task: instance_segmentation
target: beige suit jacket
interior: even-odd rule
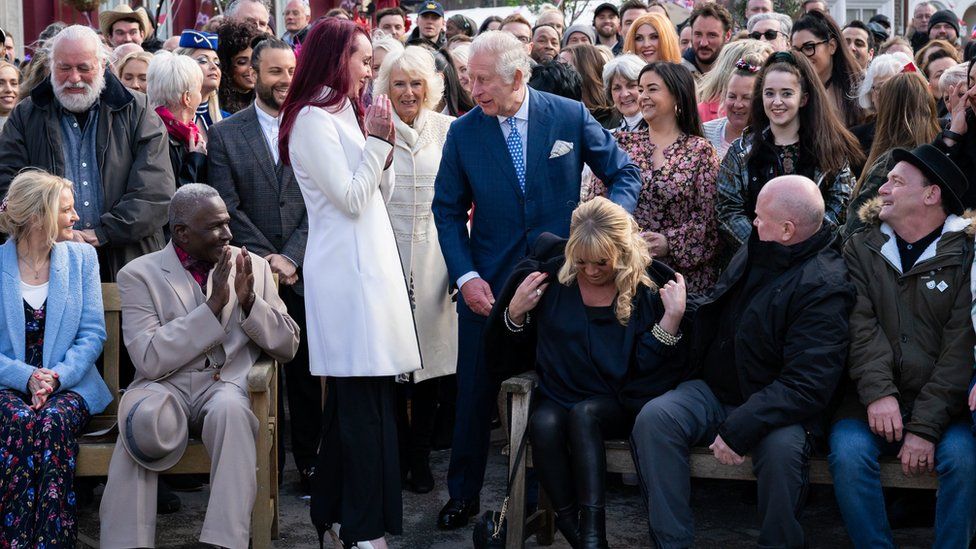
[[[220,368],[220,379],[247,390],[247,373],[263,351],[280,362],[288,362],[295,356],[299,343],[299,327],[289,315],[278,293],[269,264],[262,258],[250,253],[253,268],[255,300],[250,313],[245,317],[234,291],[234,270],[230,275],[230,297],[218,320],[206,304],[213,279],[208,279],[206,296],[200,286],[182,266],[170,242],[164,249],[141,257],[127,264],[117,275],[122,305],[122,328],[123,340],[136,370],[136,376],[131,386],[135,387],[165,378],[177,372],[202,370],[208,365]],[[235,260],[240,252],[239,248],[231,247]]]

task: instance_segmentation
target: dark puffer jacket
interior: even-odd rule
[[[802,243],[787,247],[774,242],[760,242],[754,230],[746,246],[740,248],[710,294],[699,303],[692,324],[692,366],[701,369],[713,338],[719,333],[720,317],[725,302],[737,284],[744,282],[750,265],[760,263],[778,273],[773,280],[754,295],[743,312],[734,337],[734,356],[728,367],[735,367],[744,403],[733,411],[719,428],[719,433],[730,448],[744,456],[767,434],[777,428],[801,423],[813,437],[823,434],[822,412],[826,409],[843,374],[848,344],[848,319],[854,303],[855,292],[831,227],[825,224],[820,231]]]
[[[847,241],[844,254],[857,290],[857,302],[850,319],[851,343],[848,365],[853,383],[847,389],[836,419],[853,418],[866,419],[866,406],[882,397],[895,396],[899,402],[907,431],[933,442],[939,441],[946,426],[965,412],[967,388],[973,369],[973,350],[976,343],[971,317],[970,275],[974,258],[973,219],[950,215],[937,242],[924,252],[912,269],[902,274],[893,229],[879,221],[881,199],[875,199],[861,208],[860,217],[866,226]]]

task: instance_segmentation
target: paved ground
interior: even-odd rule
[[[754,547],[758,536],[753,486],[747,483],[716,481],[700,481],[693,484],[693,499],[698,530],[697,547],[741,548]],[[444,482],[450,451],[441,451],[432,455],[432,465],[438,484],[431,494],[419,495],[404,491],[404,535],[388,538],[392,548],[443,549],[471,546],[471,528],[452,532],[439,531],[434,526],[437,513],[447,498]],[[652,546],[647,532],[645,512],[637,488],[625,486],[616,478],[611,478],[608,490],[608,537],[612,548],[640,548]],[[282,489],[281,538],[274,543],[275,548],[313,549],[318,546],[314,530],[308,519],[308,502],[297,494],[297,473],[289,462]],[[195,541],[203,521],[208,493],[205,489],[199,493],[182,494],[184,509],[178,514],[159,517],[156,546],[163,549],[186,549],[200,547]],[[811,547],[850,547],[830,488],[817,487],[813,492],[803,520]],[[500,455],[500,446],[493,446],[483,500],[483,509],[500,507],[506,475],[506,458]],[[904,549],[931,546],[931,529],[911,529],[896,531],[896,544]],[[82,533],[97,537],[97,500],[94,506],[82,510],[80,520]],[[562,549],[569,547],[558,535],[554,547]],[[526,547],[539,547],[531,539]]]

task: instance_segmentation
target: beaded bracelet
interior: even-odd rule
[[[659,325],[661,324],[655,324],[652,329],[652,334],[658,341],[667,346],[674,346],[679,342],[682,337],[681,332],[677,335],[673,335]]]
[[[505,325],[508,330],[513,333],[519,333],[525,330],[525,326],[530,322],[530,316],[527,312],[523,324],[516,324],[511,318],[509,313],[509,309],[507,306],[504,311],[503,317]]]

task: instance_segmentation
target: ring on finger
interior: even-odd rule
[[[536,298],[537,297],[541,297],[542,293],[543,293],[541,289],[539,288],[538,287],[535,291]]]

